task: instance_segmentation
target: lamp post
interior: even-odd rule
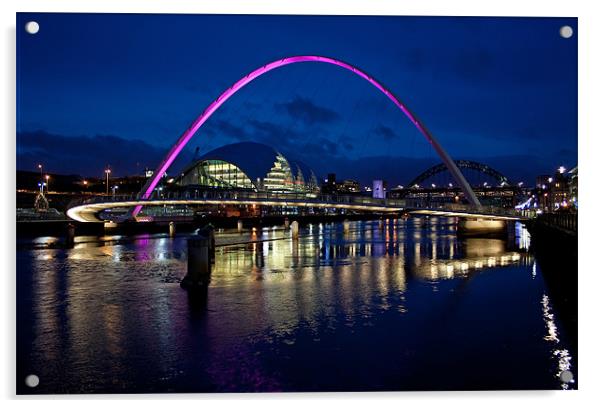
[[[45,174],[46,184],[47,192],[49,195],[49,178],[50,178],[48,174],[46,176]]]
[[[108,169],[105,169],[106,179],[106,194],[108,197],[109,193],[109,176],[111,172],[110,168],[106,168]]]
[[[43,176],[42,171],[43,167],[42,164],[38,164],[38,166],[37,166],[40,171],[40,187],[43,182]],[[40,191],[43,193],[43,190]]]

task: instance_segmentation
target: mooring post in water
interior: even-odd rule
[[[237,224],[237,228],[239,233],[242,232],[243,228],[243,224],[242,220],[238,220]]]
[[[172,220],[170,223],[169,221],[169,235],[170,237],[174,237],[175,236],[176,228],[175,224]]]
[[[75,227],[73,223],[70,223],[67,225],[66,242],[67,247],[73,247],[74,245]]]
[[[204,232],[203,234],[208,236],[209,238],[209,256],[211,261],[215,261],[215,228],[210,224],[209,224],[203,228]]]
[[[181,283],[181,287],[188,290],[201,290],[209,285],[211,269],[210,254],[210,247],[211,239],[207,231],[200,230],[199,235],[193,236],[188,239],[188,258],[187,273]]]
[[[289,228],[290,224],[288,217],[285,217],[284,222],[284,228],[287,229]]]
[[[343,222],[343,229],[345,234],[349,234],[350,224],[349,220],[345,219]]]
[[[297,239],[299,238],[299,226],[298,221],[293,221],[290,226],[291,228],[291,230],[292,238],[296,240]]]

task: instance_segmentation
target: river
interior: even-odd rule
[[[456,218],[416,217],[389,221],[379,226],[379,220],[351,222],[347,232],[341,223],[302,225],[298,242],[283,227],[216,231],[216,256],[206,300],[191,297],[178,285],[187,269],[187,235],[80,236],[71,250],[47,246],[58,238],[41,236],[17,248],[17,392],[26,394],[57,393],[242,392],[307,391],[538,389],[576,389],[576,362],[554,308],[537,260],[529,251],[529,234],[521,224],[512,225],[506,238],[458,238]],[[36,388],[27,387],[23,379],[33,373],[41,380]],[[574,374],[574,382],[562,382],[558,374],[568,370]]]

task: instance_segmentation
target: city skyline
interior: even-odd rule
[[[487,163],[515,180],[529,181],[559,165],[576,166],[576,38],[562,39],[558,29],[566,23],[576,27],[576,19],[558,18],[533,19],[489,18],[486,24],[475,18],[384,17],[268,16],[153,16],[18,14],[18,24],[34,18],[40,22],[40,34],[19,36],[17,169],[32,170],[42,160],[49,172],[100,175],[107,164],[119,175],[135,173],[146,167],[154,168],[171,145],[209,103],[244,74],[276,58],[304,53],[334,56],[361,67],[387,86],[422,119],[454,159],[471,159]],[[367,183],[370,178],[385,178],[392,184],[404,183],[439,160],[426,141],[385,97],[356,78],[333,67],[300,64],[269,73],[233,97],[200,130],[171,171],[176,171],[191,159],[197,146],[202,153],[226,144],[248,140],[266,143],[309,164],[321,177],[329,171]],[[124,43],[116,40],[127,31],[130,17],[139,28]],[[44,41],[65,43],[65,49],[48,51]],[[388,40],[391,45],[372,50],[370,45]],[[227,22],[241,30],[216,30]],[[112,30],[107,32],[100,26],[109,20]],[[198,38],[212,38],[197,45]],[[190,53],[197,46],[202,52]]]

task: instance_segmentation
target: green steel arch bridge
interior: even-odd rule
[[[467,169],[477,171],[488,176],[496,180],[499,185],[504,186],[509,186],[513,185],[507,177],[487,164],[480,163],[475,161],[467,160],[453,160],[459,169]],[[407,184],[408,188],[411,188],[415,186],[419,186],[432,177],[438,174],[448,171],[448,168],[442,163],[433,166],[424,171]]]

